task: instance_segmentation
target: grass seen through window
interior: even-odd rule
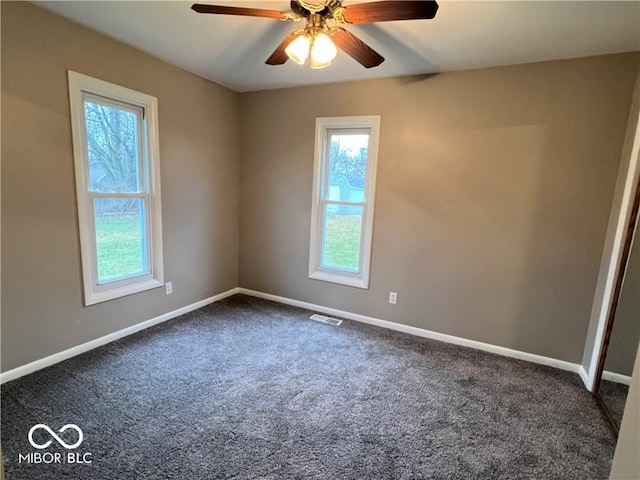
[[[143,253],[143,238],[139,215],[96,215],[96,240],[99,282],[119,277],[143,273],[147,269],[142,265]]]
[[[362,219],[361,215],[354,215],[334,213],[328,213],[326,219],[324,246],[322,262],[323,266],[343,269],[348,271],[357,272],[359,268],[360,244]]]

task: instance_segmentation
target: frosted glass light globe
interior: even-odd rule
[[[300,65],[304,64],[309,54],[309,48],[311,43],[310,38],[306,35],[300,35],[292,42],[289,45],[285,50],[285,52],[291,60]]]
[[[319,33],[315,38],[312,46],[311,47],[311,67],[315,69],[325,68],[325,67],[329,66],[337,54],[337,49],[332,40],[325,33]]]

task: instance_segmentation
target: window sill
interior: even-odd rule
[[[163,283],[161,281],[154,279],[145,281],[98,292],[87,292],[85,300],[85,306],[89,306],[122,297],[149,290],[162,287]]]
[[[369,283],[368,279],[357,275],[351,275],[347,273],[341,274],[343,273],[332,272],[321,270],[317,270],[309,273],[309,278],[317,280],[329,282],[364,289],[369,289]]]

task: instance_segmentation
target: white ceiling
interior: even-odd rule
[[[289,62],[282,66],[267,66],[263,62],[290,31],[300,28],[300,24],[269,19],[197,14],[190,9],[191,1],[39,1],[34,3],[204,77],[237,91],[251,91],[282,87],[405,75],[421,74],[640,50],[640,1],[580,1],[443,1],[435,19],[391,22],[353,26],[348,28],[387,59],[381,66],[367,70],[341,52],[332,65],[324,70],[314,70]],[[289,1],[198,0],[198,3],[254,7],[288,11]],[[362,1],[345,0],[345,6]]]

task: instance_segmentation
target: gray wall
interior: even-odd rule
[[[358,82],[251,93],[241,96],[241,169],[240,284],[244,287],[497,345],[574,362],[581,361],[638,64],[638,54],[616,55],[414,77]],[[382,118],[370,290],[363,290],[307,279],[308,264],[314,128],[315,117],[381,114]],[[399,293],[397,306],[386,303],[390,289]]]
[[[2,2],[2,277],[2,368],[3,372],[238,286],[238,154],[239,96],[235,93],[25,2]],[[156,96],[159,101],[159,123],[165,267],[166,279],[174,282],[174,293],[168,297],[159,289],[83,308],[67,80],[67,68]]]

